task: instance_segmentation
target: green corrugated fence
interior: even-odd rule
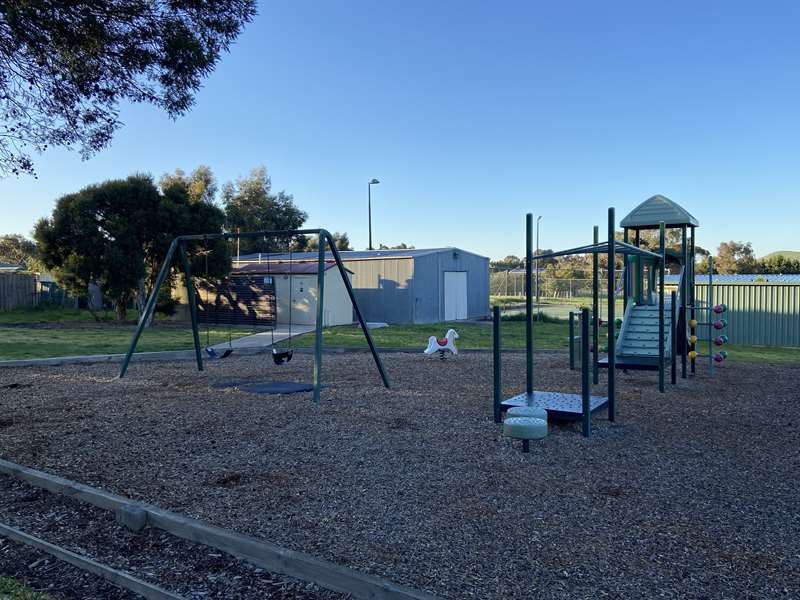
[[[714,320],[721,317],[727,319],[728,323],[726,330],[720,332],[728,335],[730,343],[767,346],[800,347],[800,284],[753,283],[720,283],[713,286],[713,304],[725,303],[729,310],[723,315],[713,315]],[[706,302],[709,285],[697,283],[696,288],[697,299],[701,302]],[[705,320],[705,315],[700,314],[698,320]]]

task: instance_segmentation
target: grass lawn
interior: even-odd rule
[[[449,327],[456,329],[460,336],[456,346],[466,349],[492,349],[492,333],[491,322],[469,323],[460,322],[419,325],[395,325],[385,328],[370,330],[378,347],[418,349],[422,351],[426,346],[429,335],[442,336]],[[800,363],[800,348],[790,348],[731,345],[726,347],[729,353],[729,361],[734,364],[736,360],[756,362]],[[534,325],[534,344],[537,349],[568,349],[568,328],[565,322],[542,322]],[[323,334],[325,347],[368,347],[360,328],[353,326],[340,326],[324,329]],[[502,325],[503,347],[509,349],[525,349],[525,321],[504,321]],[[298,347],[312,347],[314,338],[312,333],[296,338],[294,345]],[[605,330],[600,330],[601,344],[605,344]],[[701,346],[699,352],[706,352]]]
[[[0,312],[0,360],[24,359],[76,355],[123,353],[127,350],[134,328],[134,323],[116,324],[112,313],[106,313],[108,322],[97,323],[87,311],[71,309],[26,309]],[[371,331],[377,346],[386,348],[425,349],[429,335],[442,336],[450,326],[457,330],[460,336],[457,347],[467,349],[492,349],[492,325],[488,321],[408,325],[396,325]],[[194,346],[190,327],[167,322],[144,331],[137,347],[138,352],[190,349]],[[800,363],[800,348],[787,348],[733,345],[726,347],[730,354],[729,361]],[[565,321],[547,321],[534,324],[536,349],[567,349],[568,326]],[[325,347],[366,348],[366,341],[357,326],[340,326],[325,329],[323,333]],[[513,316],[503,322],[503,348],[522,350],[525,346],[525,322]],[[227,342],[229,333],[227,327],[217,327],[208,332],[210,344]],[[293,345],[299,347],[312,347],[314,339],[313,333],[297,337]],[[201,327],[201,344],[206,345],[206,331]],[[601,345],[605,344],[604,337],[605,330],[601,330]],[[250,330],[241,330],[238,335],[248,335]]]
[[[39,323],[68,323],[81,322],[92,323],[96,322],[92,314],[88,310],[69,308],[22,308],[0,311],[0,324]],[[116,317],[112,311],[101,311],[95,314],[104,322],[114,321]],[[128,318],[135,322],[137,315],[137,311],[131,309],[128,313]]]
[[[449,328],[456,329],[460,337],[456,344],[459,348],[470,349],[492,349],[492,324],[488,322],[466,322],[413,325],[398,325],[370,330],[377,346],[391,348],[417,348],[421,351],[425,349],[429,336],[434,335],[441,338]],[[534,340],[536,348],[545,349],[568,348],[568,329],[566,324],[561,322],[544,322],[534,324]],[[349,325],[327,328],[323,332],[324,345],[332,347],[368,347],[360,327]],[[503,348],[525,348],[525,321],[503,321],[502,328]],[[295,347],[309,347],[313,345],[314,333],[300,336],[295,340]]]
[[[0,360],[39,358],[78,355],[123,353],[127,351],[135,326],[96,326],[88,325],[80,328],[14,327],[0,327]],[[156,327],[145,330],[137,346],[137,352],[189,349],[193,347],[191,328]],[[228,329],[211,329],[209,337],[211,344],[226,342],[228,338]],[[206,345],[205,331],[201,330],[201,344]]]
[[[8,577],[0,577],[0,599],[5,600],[50,600],[51,596],[43,593],[37,592],[15,579]]]

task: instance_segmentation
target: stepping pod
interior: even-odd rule
[[[542,439],[546,437],[548,432],[547,420],[531,417],[507,417],[503,423],[503,434],[509,437],[522,440],[523,445],[522,451],[526,453],[530,451],[529,444],[530,440]]]

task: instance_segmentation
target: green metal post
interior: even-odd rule
[[[570,370],[575,370],[575,328],[574,324],[575,318],[575,314],[572,310],[569,313],[568,329],[569,341],[569,366]]]
[[[713,343],[712,339],[714,335],[712,323],[713,315],[712,309],[714,305],[713,274],[713,259],[711,255],[708,256],[708,286],[706,310],[704,312],[706,316],[707,327],[708,347],[709,375],[713,375],[714,369],[713,352]]]
[[[695,254],[697,251],[695,245],[695,229],[692,225],[692,238],[689,244],[689,252],[692,256],[692,272],[689,281],[689,303],[692,308],[690,312],[690,319],[694,321],[697,317],[697,310],[695,306],[697,302],[697,291],[694,284],[694,266]],[[690,364],[693,376],[697,370],[697,366],[693,358]],[[691,344],[688,350],[697,350],[697,344]],[[691,335],[695,335],[695,328],[693,326],[688,330]]]
[[[534,388],[533,339],[533,322],[532,289],[533,249],[533,216],[531,212],[526,215],[526,280],[525,284],[526,302],[526,385],[527,403],[532,405]]]
[[[502,381],[501,354],[501,315],[500,306],[494,305],[493,309],[493,381],[494,385],[493,394],[493,414],[495,423],[501,423]]]
[[[180,242],[179,247],[184,270],[185,281],[191,321],[193,337],[197,366],[199,371],[203,370],[202,354],[199,336],[197,313],[197,307],[192,279],[191,266],[185,246],[185,242]]]
[[[635,304],[642,304],[643,288],[643,269],[641,257],[637,255],[635,258]],[[640,247],[641,241],[640,229],[636,229],[634,242],[637,247]]]
[[[155,306],[159,289],[168,274],[178,241],[176,238],[171,244],[158,275],[153,289],[144,309],[144,314],[140,316],[140,320],[132,338],[130,346],[124,358],[119,377],[122,378],[126,373],[131,359],[139,339],[148,320]]]
[[[687,337],[686,333],[687,329],[686,325],[687,313],[686,309],[688,302],[689,277],[693,277],[692,269],[694,264],[690,264],[688,253],[687,226],[682,226],[682,242],[681,249],[684,267],[683,270],[683,278],[680,293],[678,320],[676,327],[680,339],[675,342],[677,347],[677,342],[681,342],[680,346],[681,362],[681,377],[685,379],[687,375]]]
[[[582,410],[582,433],[584,437],[589,437],[591,433],[591,416],[590,401],[591,389],[589,363],[589,352],[587,344],[582,344],[581,349],[581,382]],[[589,337],[589,310],[585,306],[581,311],[581,335],[584,340]]]
[[[624,314],[628,304],[630,291],[629,278],[629,270],[628,266],[629,260],[627,254],[624,254],[623,259],[623,314]],[[629,230],[627,227],[623,229],[623,241],[628,244],[629,241]]]
[[[317,296],[316,325],[314,351],[314,359],[313,382],[314,387],[313,398],[314,402],[319,404],[320,400],[321,386],[321,369],[323,342],[324,308],[325,253],[326,239],[322,231],[318,235],[318,251]],[[289,308],[290,312],[294,308],[290,306]],[[290,272],[293,267],[290,264]]]
[[[599,296],[599,257],[597,253],[593,251],[592,258],[592,292],[593,296],[592,305],[592,331],[591,335],[592,343],[592,380],[595,385],[599,382],[599,323],[600,319]],[[593,244],[599,243],[599,226],[593,226]]]
[[[664,289],[665,267],[665,224],[662,220],[659,225],[659,245],[661,257],[659,264],[659,304],[658,323],[659,341],[658,345],[659,359],[658,384],[660,392],[665,392],[665,342],[664,338],[665,328],[665,302]]]
[[[677,382],[677,366],[678,324],[676,317],[677,317],[677,295],[675,291],[671,291],[671,326],[672,330],[671,339],[671,382],[674,386]]]
[[[329,232],[323,230],[321,233],[327,241],[334,259],[343,281],[358,321],[363,331],[375,363],[378,369],[384,385],[388,389],[390,385],[384,366],[356,299],[351,283],[347,275],[347,271],[344,267],[338,250],[335,245],[335,242]]]
[[[613,422],[615,418],[615,390],[616,356],[615,321],[615,291],[614,272],[616,260],[615,221],[615,211],[612,206],[608,211],[608,323],[607,327],[608,337],[608,419]]]

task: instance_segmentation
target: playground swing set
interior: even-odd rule
[[[324,290],[327,249],[330,253],[343,281],[344,285],[384,386],[390,389],[390,383],[381,359],[359,307],[338,250],[330,233],[324,229],[306,229],[302,230],[288,230],[203,234],[179,236],[173,239],[163,262],[139,323],[132,337],[129,348],[124,358],[119,377],[125,376],[143,330],[154,311],[160,288],[166,279],[175,260],[179,255],[186,286],[190,312],[196,364],[199,371],[204,371],[203,358],[204,350],[200,342],[198,311],[198,301],[193,280],[188,248],[190,244],[202,243],[205,251],[209,241],[279,237],[291,238],[301,235],[318,235],[317,282],[313,380],[312,384],[272,381],[267,383],[249,385],[252,391],[264,393],[289,393],[299,391],[312,391],[314,403],[319,403],[321,390],[324,312]],[[219,355],[210,344],[209,333],[207,328],[205,353],[213,360],[224,358],[233,353],[229,328],[229,348]],[[292,359],[293,348],[280,349],[273,346],[271,356],[275,364],[283,364]],[[207,252],[205,258],[206,276],[208,273],[208,257]],[[294,266],[290,259],[289,274],[294,273]],[[215,289],[216,297],[215,302],[219,302],[219,289]],[[209,308],[207,295],[204,310]],[[272,340],[274,345],[274,327]]]
[[[547,435],[547,419],[581,419],[583,436],[591,436],[591,415],[607,407],[609,421],[615,421],[616,405],[616,369],[658,370],[658,391],[664,392],[667,361],[671,364],[671,383],[677,382],[677,356],[681,357],[682,377],[687,378],[687,360],[695,374],[699,338],[698,327],[704,327],[707,333],[709,368],[713,375],[714,363],[724,362],[728,355],[724,350],[714,352],[713,347],[727,344],[727,335],[713,335],[728,326],[725,319],[711,320],[727,311],[726,305],[713,303],[713,266],[710,257],[708,265],[709,280],[707,301],[701,302],[696,297],[694,282],[695,230],[700,224],[687,211],[663,196],[654,196],[637,207],[622,221],[623,241],[615,240],[615,210],[608,208],[608,241],[598,242],[598,227],[594,227],[593,245],[533,256],[532,215],[528,213],[526,222],[526,391],[507,399],[502,399],[501,362],[502,349],[500,310],[494,307],[494,422],[503,423],[505,434],[523,440],[523,451],[529,451],[529,439],[538,439]],[[581,369],[581,394],[570,394],[534,390],[532,265],[534,261],[576,254],[591,254],[593,267],[592,292],[592,308],[582,307],[580,314],[580,336],[575,335],[575,314],[570,314],[570,368],[575,366],[575,340],[580,339]],[[608,256],[607,298],[607,345],[602,348],[607,357],[599,358],[599,329],[602,325],[599,308],[599,257],[602,253]],[[617,253],[623,256],[624,316],[620,319],[615,318],[616,287],[614,268]],[[678,289],[665,298],[665,268],[668,260],[679,264]],[[642,247],[641,230],[657,229],[659,233],[659,252],[653,252]],[[599,381],[598,368],[608,368],[607,397],[591,396],[591,386]],[[679,253],[666,249],[666,228],[681,228],[681,248]],[[708,318],[702,322],[696,320],[697,313],[705,313]],[[629,243],[630,231],[634,232],[634,243]],[[506,421],[501,419],[506,410]]]

